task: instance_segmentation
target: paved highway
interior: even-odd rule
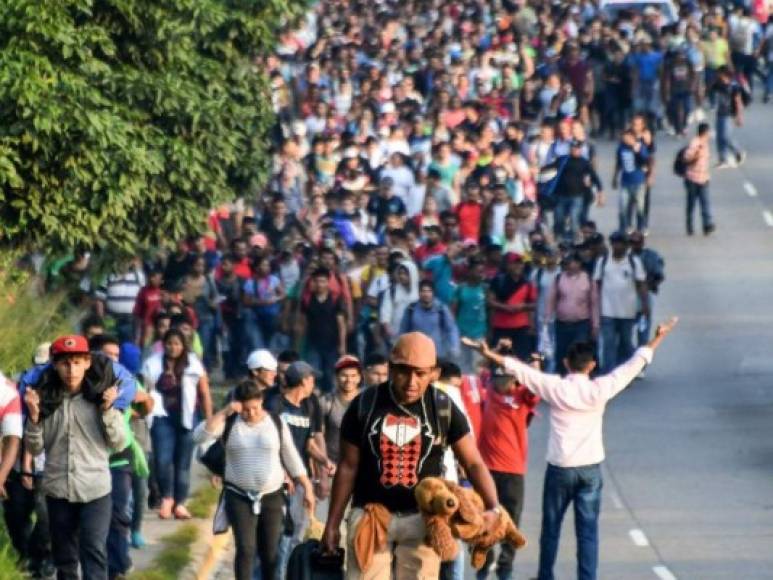
[[[672,160],[682,141],[660,135],[658,139],[660,164],[654,192],[651,232],[647,243],[664,254],[667,277],[655,309],[656,318],[679,314],[682,324],[659,351],[646,379],[635,383],[608,406],[605,422],[606,461],[601,532],[600,578],[606,580],[684,580],[773,579],[773,107],[756,104],[747,113],[746,125],[737,135],[750,152],[742,168],[713,172],[711,191],[718,231],[710,237],[685,235],[683,186],[671,171]],[[523,527],[532,542],[516,558],[517,579],[536,577],[542,480],[549,410],[543,409],[543,415],[532,424],[530,469]],[[557,579],[576,578],[572,516],[565,521]],[[604,232],[615,228],[617,193],[608,191],[608,206],[594,213]],[[605,185],[610,182],[614,148],[608,141],[599,145],[600,164]]]
[[[659,135],[659,170],[654,192],[651,233],[647,242],[665,255],[667,277],[654,312],[658,320],[674,314],[681,316],[681,324],[658,353],[646,379],[635,383],[610,404],[606,415],[605,438],[607,453],[601,527],[600,580],[760,580],[773,578],[773,106],[755,105],[747,114],[747,126],[737,133],[750,154],[744,167],[714,172],[711,189],[717,232],[710,237],[685,235],[683,185],[671,172],[671,162],[682,141]],[[516,558],[516,579],[536,577],[542,484],[549,412],[544,406],[531,428],[531,451],[523,526],[531,542]],[[574,531],[571,509],[566,520],[556,575],[559,580],[576,579]],[[616,227],[617,192],[608,191],[608,206],[593,213],[604,233]],[[605,184],[610,183],[614,144],[599,143],[600,167]],[[226,552],[216,578],[230,578],[232,552]]]

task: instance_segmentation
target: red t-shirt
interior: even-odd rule
[[[249,280],[252,276],[252,272],[249,258],[245,257],[240,261],[235,263],[233,270],[237,277],[244,281]],[[218,265],[215,271],[215,279],[219,281],[223,277],[222,266]]]
[[[462,400],[464,404],[476,442],[480,437],[480,432],[482,417],[482,405],[485,398],[486,391],[483,387],[481,379],[476,375],[465,375],[462,379],[460,391]]]
[[[156,312],[161,301],[161,292],[160,288],[154,288],[149,286],[145,286],[138,293],[133,311],[133,315],[137,318],[141,320],[144,325],[152,324],[152,315]]]
[[[539,401],[539,397],[533,394],[525,387],[519,385],[512,393],[500,394],[490,386],[486,392],[486,399],[483,409],[482,420],[487,429],[481,431],[478,446],[482,457],[488,468],[493,471],[515,474],[526,474],[528,462],[528,444],[527,421]]]
[[[431,247],[426,244],[421,245],[415,250],[414,255],[416,260],[420,265],[425,260],[431,256],[443,254],[446,252],[447,246],[441,242]]]
[[[459,221],[459,232],[462,240],[471,239],[477,241],[480,236],[480,229],[483,209],[481,203],[465,202],[461,202],[456,206],[455,211]]]
[[[502,310],[494,310],[491,321],[492,328],[502,328],[513,329],[529,327],[531,323],[530,313],[525,311],[513,313],[509,313]],[[535,286],[529,282],[525,282],[505,301],[505,304],[514,305],[537,302],[537,292]]]

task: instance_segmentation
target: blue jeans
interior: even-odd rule
[[[112,506],[112,512],[110,526],[106,545],[109,576],[111,578],[125,574],[131,566],[131,559],[129,555],[129,531],[131,520],[129,513],[129,507],[132,485],[130,469],[127,465],[126,467],[111,468],[112,488],[111,492]]]
[[[615,367],[631,358],[634,352],[633,339],[633,332],[635,324],[635,318],[628,319],[618,318],[602,317],[601,322],[601,348],[602,352],[601,361],[601,370],[602,374],[606,374],[612,371]]]
[[[581,217],[583,209],[583,200],[582,196],[559,196],[556,197],[556,205],[554,209],[554,233],[557,239],[562,239],[573,240],[576,233],[579,229]],[[566,221],[569,217],[569,226],[567,230]]]
[[[250,351],[262,348],[269,348],[273,337],[277,330],[278,324],[278,313],[272,310],[257,308],[244,309],[243,320],[245,335]]]
[[[82,578],[92,580],[105,580],[108,575],[106,537],[107,539],[111,518],[111,498],[108,494],[100,498],[84,503],[70,502],[64,499],[47,497],[47,501],[53,558],[58,580],[78,580]]]
[[[226,332],[227,348],[223,358],[224,371],[226,378],[233,379],[243,375],[245,371],[244,367],[246,358],[243,339],[244,333],[243,323],[241,318],[226,318],[224,321],[224,327]]]
[[[696,201],[700,206],[703,230],[706,231],[709,227],[713,225],[709,195],[709,183],[699,184],[685,179],[685,185],[687,193],[686,208],[686,229],[689,234],[693,234],[693,217]]]
[[[728,162],[728,153],[731,152],[737,157],[742,153],[741,149],[733,137],[733,119],[728,115],[723,115],[717,114],[716,119],[716,139],[719,158],[720,162]]]
[[[188,498],[190,485],[190,473],[194,447],[192,431],[179,425],[171,417],[156,417],[153,421],[151,432],[153,455],[155,462],[155,474],[162,498],[174,498],[175,504],[182,504]]]
[[[637,329],[637,347],[646,346],[650,339],[651,335],[653,313],[654,309],[655,295],[649,290],[647,302],[649,307],[649,316],[645,316],[641,311],[637,315],[636,323]]]
[[[321,376],[316,384],[323,393],[333,391],[333,372],[335,364],[339,357],[337,345],[319,346],[308,345],[307,348],[307,360],[310,365],[320,372]]]
[[[564,365],[563,361],[567,354],[569,348],[574,342],[591,340],[591,324],[590,320],[586,320],[574,322],[563,322],[557,320],[555,324],[555,351],[554,358],[557,372],[562,375],[565,375],[567,371]]]
[[[766,97],[773,93],[773,61],[767,63],[766,73],[765,94]]]
[[[545,477],[543,492],[543,511],[538,580],[554,580],[553,569],[558,551],[562,520],[570,503],[574,502],[575,531],[577,540],[577,580],[596,580],[599,548],[598,524],[601,502],[602,478],[600,464],[579,467],[563,468],[548,464]]]
[[[203,349],[203,363],[208,371],[212,369],[216,360],[216,343],[215,339],[217,332],[217,326],[216,319],[211,316],[206,318],[200,318],[197,330]]]
[[[620,193],[619,204],[619,229],[626,232],[633,225],[634,210],[636,215],[636,229],[640,231],[647,228],[646,195],[646,185],[643,181],[642,183],[635,185],[622,186]]]
[[[669,103],[669,111],[670,119],[675,131],[679,134],[683,133],[687,126],[687,121],[692,110],[692,95],[688,92],[679,92],[671,95]]]

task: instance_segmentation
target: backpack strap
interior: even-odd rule
[[[439,440],[441,446],[445,447],[447,443],[447,438],[450,428],[453,402],[449,395],[433,385],[431,385],[433,392],[433,397],[436,415],[436,430]]]
[[[226,418],[226,420],[223,432],[220,439],[224,448],[236,421],[239,416],[237,413],[233,413]]]
[[[277,431],[280,445],[280,462],[281,460],[281,450],[283,443],[283,433],[284,429],[283,422],[280,416],[276,413],[270,411],[269,415]]]
[[[358,399],[357,412],[358,419],[362,429],[362,439],[364,440],[367,436],[367,427],[372,417],[375,408],[379,386],[377,385],[364,389],[360,394]]]

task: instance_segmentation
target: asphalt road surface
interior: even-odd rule
[[[654,190],[649,245],[660,251],[666,260],[666,278],[654,310],[656,320],[679,314],[680,325],[659,350],[645,380],[636,382],[609,405],[605,419],[606,452],[599,578],[606,580],[752,580],[773,578],[773,105],[754,104],[748,112],[745,125],[735,133],[750,154],[743,167],[712,172],[711,192],[717,231],[709,237],[685,235],[683,186],[670,169],[681,139],[658,135],[658,173]],[[530,435],[531,451],[523,526],[531,542],[516,558],[516,579],[536,577],[542,484],[549,410],[542,408],[542,416],[533,422]],[[564,525],[557,579],[576,579],[574,526],[570,511]],[[617,193],[607,190],[608,206],[593,213],[605,234],[616,226]],[[602,177],[606,187],[610,183],[614,149],[609,141],[598,144]]]
[[[654,190],[649,245],[661,251],[666,261],[666,279],[655,307],[656,320],[678,314],[681,324],[658,352],[646,378],[633,384],[609,405],[605,420],[606,463],[601,522],[600,580],[773,580],[773,105],[756,104],[747,112],[746,126],[736,133],[750,155],[742,168],[712,172],[711,194],[717,230],[711,237],[685,235],[683,186],[670,169],[681,139],[658,135],[658,174]],[[535,578],[537,567],[541,496],[549,410],[543,406],[530,431],[531,454],[522,527],[531,543],[516,555],[516,579]],[[558,580],[576,579],[574,525],[570,509],[565,522],[556,576]],[[605,234],[616,227],[617,193],[607,189],[607,206],[592,213]],[[602,179],[607,187],[610,182],[615,144],[605,141],[598,144]],[[230,578],[232,552],[227,552],[216,577]]]

